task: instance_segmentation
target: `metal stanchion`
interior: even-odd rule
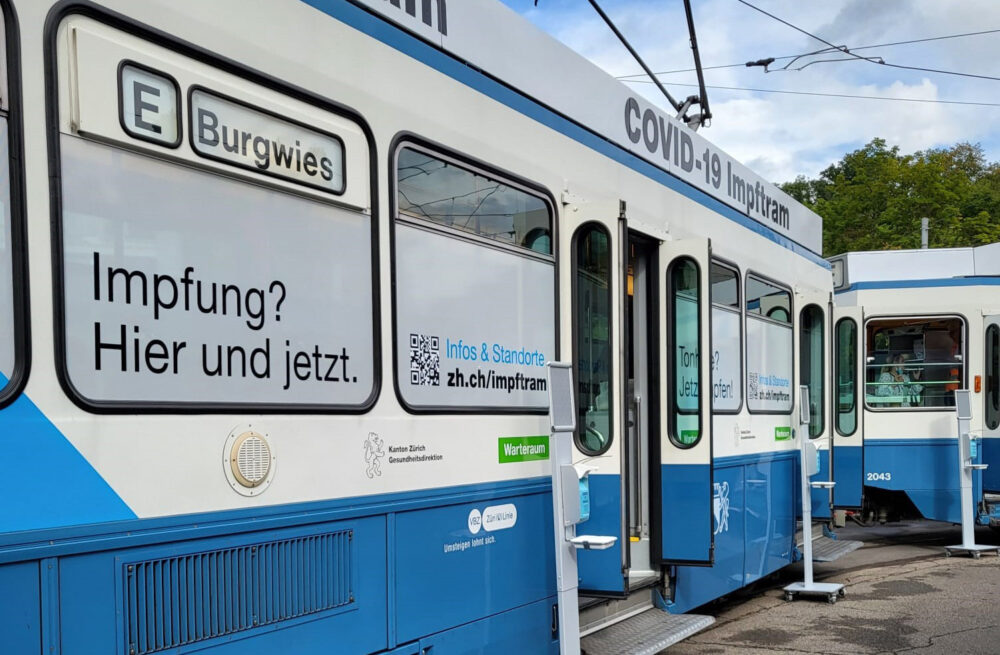
[[[975,525],[974,504],[972,495],[973,481],[973,471],[986,469],[988,465],[975,463],[974,443],[971,436],[970,427],[972,414],[971,409],[971,392],[967,390],[955,390],[958,439],[957,448],[959,472],[961,510],[962,544],[944,547],[946,556],[950,556],[954,553],[967,553],[978,559],[982,552],[995,552],[1000,556],[1000,546],[979,545],[975,543],[974,529]]]
[[[572,368],[569,364],[549,362],[549,411],[551,430],[550,449],[557,586],[557,610],[559,626],[560,654],[565,655],[580,655],[580,637],[577,587],[578,577],[576,550],[580,548],[600,550],[609,548],[616,543],[618,537],[606,536],[576,535],[576,524],[582,521],[581,504],[581,489],[586,488],[586,470],[582,477],[572,463],[573,435],[576,425],[575,397],[572,376]]]
[[[794,599],[798,594],[827,596],[829,604],[835,603],[837,598],[845,596],[844,585],[837,583],[818,583],[814,581],[813,574],[811,497],[811,487],[828,488],[834,486],[835,482],[827,481],[810,482],[809,478],[819,471],[818,451],[814,443],[808,439],[810,418],[809,393],[808,387],[804,385],[799,387],[800,404],[799,423],[797,434],[800,450],[800,467],[804,556],[804,581],[790,584],[784,588],[784,598],[789,601]]]

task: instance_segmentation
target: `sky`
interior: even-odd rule
[[[736,0],[692,0],[697,38],[703,67],[739,65],[705,70],[705,85],[759,89],[753,92],[708,88],[708,97],[714,121],[699,133],[767,179],[781,183],[802,175],[814,177],[845,154],[880,136],[906,153],[968,142],[982,145],[988,161],[1000,161],[1000,81],[903,69],[857,60],[810,64],[801,71],[765,72],[761,67],[747,68],[745,62],[812,52],[828,46]],[[1000,0],[748,0],[751,4],[836,45],[850,48],[1000,29]],[[600,5],[654,72],[694,68],[682,0],[599,0]],[[502,0],[505,4],[615,76],[641,75],[641,69],[586,0],[537,0]],[[858,50],[857,55],[882,58],[886,63],[1000,78],[1000,31],[988,34]],[[680,72],[659,77],[674,98],[695,94],[697,88],[678,85],[697,83],[695,72]],[[770,90],[996,104],[987,106],[766,93]],[[653,84],[641,81],[628,84],[654,102],[666,107],[666,101]],[[799,67],[811,61],[850,57],[839,52],[798,60]],[[791,60],[781,58],[769,68],[778,68]]]

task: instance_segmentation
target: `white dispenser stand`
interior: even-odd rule
[[[571,364],[548,362],[551,437],[550,443],[556,574],[560,651],[561,655],[580,655],[580,641],[578,594],[578,574],[576,550],[580,548],[600,550],[609,548],[616,543],[618,537],[604,536],[576,535],[576,524],[581,521],[580,490],[581,475],[572,464],[573,436],[576,425],[575,396]],[[583,471],[584,476],[590,471]]]
[[[982,552],[995,552],[1000,556],[1000,546],[980,545],[975,544],[974,529],[975,525],[974,506],[972,495],[973,482],[972,477],[974,471],[987,469],[987,465],[974,463],[970,430],[971,416],[971,392],[966,389],[955,391],[958,438],[957,450],[958,454],[961,507],[962,545],[945,546],[945,554],[950,557],[954,553],[967,553],[978,559]]]
[[[791,602],[798,594],[827,596],[828,603],[835,603],[837,598],[845,596],[844,585],[837,583],[819,583],[814,581],[813,572],[811,497],[811,487],[830,488],[836,483],[830,481],[818,481],[810,483],[809,478],[819,472],[818,453],[815,445],[809,438],[810,408],[808,387],[803,385],[799,387],[800,404],[797,436],[800,448],[800,464],[804,553],[804,581],[790,584],[784,588],[784,599]]]

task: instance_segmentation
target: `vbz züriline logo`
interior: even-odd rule
[[[730,508],[729,493],[729,485],[727,481],[713,483],[713,510],[715,522],[715,529],[714,534],[717,535],[728,530],[728,521]]]

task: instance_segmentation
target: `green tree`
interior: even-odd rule
[[[1000,164],[987,162],[980,146],[962,142],[950,148],[932,149],[907,155],[901,154],[898,147],[888,147],[885,140],[876,138],[862,148],[846,154],[841,160],[824,170],[817,179],[799,178],[780,186],[790,195],[818,213],[824,220],[824,251],[827,256],[851,250],[881,250],[919,247],[921,218],[930,218],[930,247],[972,246],[1000,241]]]

